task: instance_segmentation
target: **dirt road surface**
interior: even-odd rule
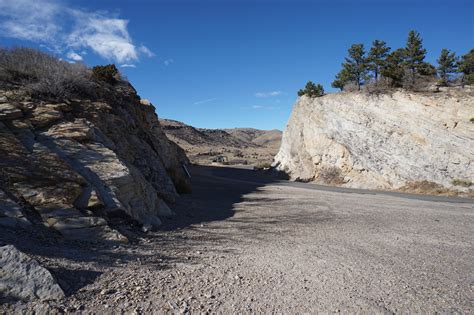
[[[194,190],[192,195],[184,196],[177,205],[178,216],[166,221],[161,231],[140,234],[128,245],[87,247],[72,244],[30,245],[16,245],[50,268],[66,290],[68,296],[64,301],[7,305],[2,306],[4,311],[55,310],[59,312],[134,313],[230,313],[374,312],[378,313],[423,312],[458,312],[467,314],[474,312],[474,200],[433,197],[321,187],[307,184],[278,181],[249,170],[224,168],[196,167],[192,169]]]

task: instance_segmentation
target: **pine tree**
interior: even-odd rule
[[[413,30],[409,32],[407,42],[405,49],[405,65],[409,70],[412,76],[412,80],[414,81],[416,75],[419,69],[427,65],[423,65],[426,53],[426,49],[423,48],[422,41],[420,34]]]
[[[305,95],[309,97],[319,97],[324,95],[324,89],[322,85],[320,84],[315,84],[311,81],[308,81],[305,87],[305,89],[300,89],[298,92],[298,96],[302,96]]]
[[[391,53],[387,56],[385,64],[381,70],[381,75],[387,78],[390,78],[392,86],[401,87],[403,79],[405,72],[404,64],[405,58],[405,48],[399,48]]]
[[[386,59],[391,48],[386,46],[386,42],[382,40],[376,40],[372,42],[372,47],[368,55],[367,61],[369,70],[373,71],[375,81],[377,82],[380,73],[382,68],[386,65]]]
[[[343,69],[348,73],[348,78],[356,84],[359,90],[364,83],[367,78],[367,63],[363,44],[353,44],[348,51],[349,57],[344,58],[347,62],[343,63]]]
[[[336,76],[335,80],[331,83],[331,86],[334,88],[339,88],[342,92],[344,88],[344,87],[347,83],[351,81],[351,79],[350,75],[346,69],[344,67]]]
[[[437,60],[438,64],[437,72],[440,78],[440,83],[443,85],[447,85],[449,81],[450,77],[450,75],[456,72],[457,70],[457,66],[456,57],[454,52],[451,52],[447,49],[442,49],[439,59]]]
[[[467,84],[474,85],[474,49],[471,49],[469,52],[462,56],[461,60],[459,62],[459,71],[463,73],[463,82],[467,82]]]

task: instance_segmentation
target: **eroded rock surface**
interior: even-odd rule
[[[49,102],[28,98],[20,91],[0,91],[0,225],[11,227],[29,222],[27,212],[39,218],[42,224],[61,233],[65,237],[72,239],[127,241],[125,237],[109,226],[111,218],[127,216],[143,224],[154,226],[161,225],[160,217],[173,215],[170,206],[181,192],[190,192],[190,184],[182,167],[187,161],[185,154],[178,146],[168,140],[162,131],[154,108],[150,103],[142,102],[131,86],[121,81],[107,97],[97,101],[83,99]]]
[[[11,245],[0,247],[0,301],[13,301],[18,300],[27,301],[39,299],[40,300],[52,300],[64,298],[64,293],[49,271],[43,267],[35,260],[23,253],[19,251]]]
[[[398,189],[410,183],[424,181],[438,184],[451,189],[467,190],[453,184],[453,179],[474,182],[474,125],[470,120],[474,115],[474,90],[467,88],[463,89],[452,88],[436,93],[411,93],[404,91],[398,91],[391,94],[369,95],[362,93],[345,93],[329,94],[319,98],[301,97],[295,105],[284,134],[280,150],[275,159],[277,168],[290,174],[291,179],[360,188],[383,189]]]

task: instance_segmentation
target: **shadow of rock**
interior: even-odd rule
[[[69,269],[61,267],[52,267],[48,269],[54,277],[63,290],[66,296],[70,296],[89,284],[93,283],[102,273],[97,271],[89,270],[79,270]]]
[[[159,230],[168,231],[184,228],[194,224],[206,222],[224,220],[234,215],[235,211],[233,208],[234,204],[244,201],[243,196],[257,190],[258,188],[279,180],[275,174],[256,171],[250,168],[240,168],[201,166],[193,165],[190,169],[193,191],[193,195],[182,195],[173,209],[178,215],[163,220],[163,225]]]

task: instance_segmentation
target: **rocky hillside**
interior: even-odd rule
[[[316,98],[301,97],[296,103],[283,136],[281,148],[275,159],[275,166],[280,170],[286,171],[293,180],[310,181],[352,187],[376,189],[419,189],[423,190],[423,186],[440,191],[451,190],[465,191],[471,189],[474,178],[474,89],[453,88],[445,89],[438,93],[412,93],[400,90],[390,94],[369,95],[360,92],[331,94]]]
[[[49,101],[45,98],[31,98],[21,87],[0,91],[0,226],[12,228],[38,226],[44,226],[70,239],[127,241],[126,237],[114,227],[114,222],[125,219],[140,223],[147,229],[160,225],[160,217],[172,215],[170,207],[181,192],[190,191],[190,185],[181,165],[188,160],[183,150],[168,140],[162,130],[153,106],[147,102],[141,101],[133,88],[127,83],[122,81],[114,85],[98,86],[102,96],[95,100],[85,98]]]
[[[168,138],[184,149],[192,162],[200,164],[211,164],[217,157],[222,156],[226,158],[226,163],[235,164],[249,164],[253,165],[262,164],[270,164],[278,151],[281,141],[282,132],[278,130],[261,130],[250,128],[218,129],[210,129],[196,128],[177,121],[165,119],[161,119],[160,122]]]

